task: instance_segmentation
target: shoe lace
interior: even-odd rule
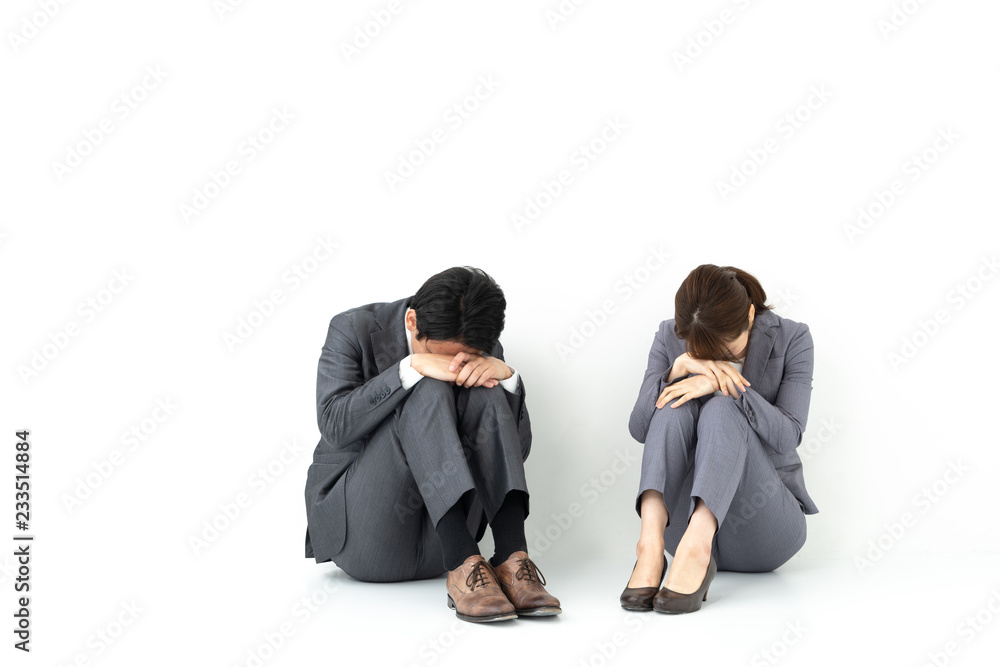
[[[486,560],[478,560],[473,566],[466,580],[466,586],[471,590],[475,590],[476,586],[483,587],[490,583],[487,578],[489,572]]]
[[[521,558],[519,561],[519,566],[515,573],[515,578],[520,580],[525,578],[529,581],[535,581],[544,586],[546,583],[544,576],[535,564],[528,558]]]

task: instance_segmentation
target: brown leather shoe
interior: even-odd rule
[[[515,619],[517,615],[514,608],[497,583],[495,571],[481,555],[477,554],[466,559],[461,566],[449,572],[446,581],[449,608],[456,609],[456,614],[459,619],[471,622],[489,622]]]
[[[495,569],[500,586],[520,616],[549,616],[561,613],[560,603],[558,599],[546,592],[544,588],[545,580],[542,574],[524,551],[517,551]]]

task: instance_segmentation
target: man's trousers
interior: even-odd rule
[[[446,511],[461,501],[471,533],[478,542],[507,494],[514,489],[527,493],[522,452],[516,424],[502,387],[454,387],[449,383],[425,377],[409,390],[410,394],[373,432],[346,474],[346,536],[344,548],[332,560],[351,576],[362,581],[387,582],[435,577],[445,572],[440,542],[434,528]]]

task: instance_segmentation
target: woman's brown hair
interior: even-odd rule
[[[732,266],[721,267],[711,264],[704,264],[694,269],[681,284],[675,296],[675,336],[686,341],[688,354],[698,359],[736,361],[726,346],[747,329],[750,306],[754,306],[756,315],[773,307],[765,304],[766,294],[759,282],[753,275]]]

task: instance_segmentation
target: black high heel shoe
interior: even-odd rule
[[[683,594],[664,588],[655,595],[652,602],[653,610],[664,613],[687,613],[697,611],[701,608],[702,602],[706,600],[708,589],[717,572],[717,564],[712,554],[705,577],[700,587],[691,594]]]
[[[649,611],[653,609],[653,599],[659,589],[667,570],[667,560],[664,554],[662,570],[658,585],[654,587],[646,587],[630,588],[626,587],[620,597],[621,608],[632,611]],[[634,574],[635,564],[632,570]]]

